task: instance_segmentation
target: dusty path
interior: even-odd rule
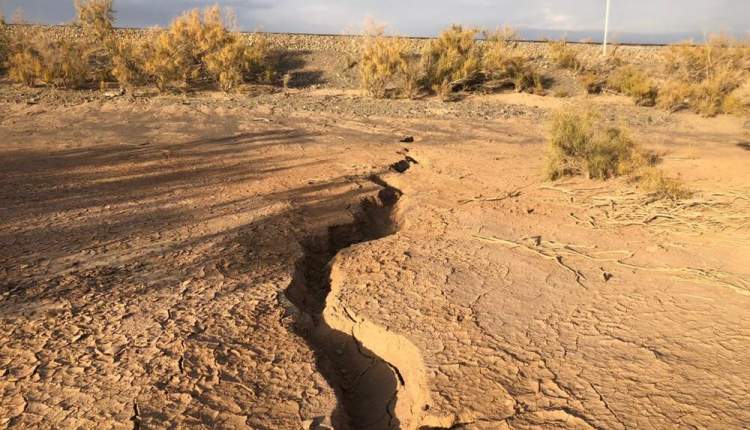
[[[310,93],[298,98],[275,95],[249,105],[214,100],[131,102],[97,101],[76,106],[3,104],[0,137],[0,334],[0,423],[3,428],[247,428],[259,429],[384,428],[745,428],[750,422],[750,310],[750,249],[747,153],[740,144],[748,137],[737,120],[700,120],[638,112],[626,118],[646,146],[665,151],[664,168],[689,180],[711,204],[680,209],[643,205],[625,182],[543,184],[539,174],[543,156],[542,103],[527,98],[509,106],[494,97],[443,107],[432,102],[360,102],[350,96]],[[419,162],[402,175],[388,170],[391,164],[408,156]],[[415,144],[397,143],[406,134],[416,136]],[[670,215],[642,223],[653,212]]]

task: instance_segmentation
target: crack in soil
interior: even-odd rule
[[[398,224],[395,218],[395,209],[403,193],[375,175],[370,180],[381,188],[379,192],[363,199],[354,214],[354,220],[350,224],[329,226],[324,234],[305,238],[302,242],[304,254],[298,263],[295,277],[285,294],[300,312],[295,323],[296,330],[308,343],[315,353],[319,370],[337,393],[337,406],[331,418],[332,425],[339,430],[359,429],[380,430],[416,428],[420,425],[423,413],[429,409],[427,392],[424,388],[424,370],[418,350],[405,339],[359,317],[350,310],[339,304],[335,285],[343,279],[333,272],[336,258],[340,251],[357,244],[384,238],[397,232]],[[408,379],[409,389],[405,388]]]

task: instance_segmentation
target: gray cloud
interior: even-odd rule
[[[505,25],[526,29],[526,35],[539,36],[553,30],[562,30],[576,36],[597,35],[602,25],[605,0],[452,0],[231,0],[218,0],[219,5],[235,8],[242,29],[254,30],[326,33],[340,33],[346,29],[354,29],[366,15],[388,23],[392,31],[408,35],[432,35],[449,24],[458,23],[487,28]],[[747,33],[750,16],[750,0],[613,0],[612,30],[623,39],[633,38],[635,33],[695,35],[713,32]],[[115,0],[119,26],[140,26],[165,25],[181,11],[216,3],[212,0]],[[48,23],[69,22],[73,17],[72,0],[0,0],[4,13],[9,16],[16,7],[22,7],[28,20]]]

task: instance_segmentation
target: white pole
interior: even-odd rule
[[[606,0],[606,8],[605,25],[603,45],[603,54],[606,58],[607,53],[608,37],[609,24],[610,10],[610,6],[611,0]]]

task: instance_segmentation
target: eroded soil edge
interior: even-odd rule
[[[370,178],[381,190],[362,199],[350,224],[329,226],[324,233],[303,240],[304,256],[298,263],[295,279],[286,292],[286,296],[300,311],[296,325],[299,334],[304,337],[316,352],[319,369],[337,392],[338,405],[331,418],[333,427],[337,429],[402,429],[417,428],[425,425],[424,415],[429,409],[429,396],[425,386],[424,366],[418,349],[406,339],[359,317],[339,301],[338,294],[347,277],[338,270],[337,262],[354,245],[387,237],[397,232],[400,225],[397,214],[397,208],[404,195],[401,191],[389,185],[379,177]],[[312,423],[310,428],[319,428],[317,423]]]

